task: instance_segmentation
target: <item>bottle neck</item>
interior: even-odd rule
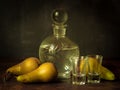
[[[54,36],[58,38],[65,37],[66,31],[66,25],[59,25],[53,24],[53,32]]]

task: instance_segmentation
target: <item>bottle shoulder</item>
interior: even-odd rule
[[[78,45],[67,37],[64,37],[58,38],[54,36],[49,36],[43,40],[41,44],[41,46],[45,46],[56,45],[61,45],[62,47],[71,48],[78,48]]]

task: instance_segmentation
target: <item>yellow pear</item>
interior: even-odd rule
[[[14,75],[19,75],[27,73],[32,71],[37,68],[38,68],[39,64],[41,63],[39,59],[35,57],[30,57],[23,60],[23,61],[13,66],[9,67],[6,71],[6,73],[10,73]]]
[[[23,75],[20,75],[16,77],[17,81],[24,83],[40,82],[48,82],[56,78],[58,73],[56,68],[54,64],[50,62],[46,62],[42,64],[36,69],[34,70],[33,71]]]
[[[102,65],[100,70],[101,72],[101,78],[107,80],[115,80],[115,74],[111,71],[105,67],[103,66]]]
[[[90,72],[93,72],[94,69],[92,68],[96,68],[98,64],[95,58],[90,57],[88,58],[81,58],[80,62],[81,60],[80,65],[80,70],[83,70],[83,66],[85,66],[87,74],[88,72],[88,68]],[[87,61],[83,59],[89,59]]]
[[[88,57],[88,67],[86,67],[90,70],[88,71],[91,72],[91,73],[96,71],[97,70],[98,72],[98,68],[100,70],[98,67],[98,65],[101,65],[97,63],[99,62],[97,62],[96,58],[90,57]]]

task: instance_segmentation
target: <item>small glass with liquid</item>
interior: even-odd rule
[[[87,65],[88,69],[87,80],[87,83],[100,83],[100,76],[101,72],[100,74],[100,69],[102,62],[103,56],[101,55],[88,55],[87,57],[86,55],[87,62],[88,60],[88,65],[87,63],[88,67]]]
[[[85,85],[86,81],[86,69],[87,63],[86,59],[84,59],[83,55],[80,59],[78,58],[73,58],[72,61],[72,65],[71,63],[72,67],[72,84],[77,85]]]

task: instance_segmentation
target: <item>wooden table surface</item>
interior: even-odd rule
[[[4,62],[0,63],[0,90],[120,90],[120,81],[119,77],[120,73],[120,61],[118,60],[107,60],[103,62],[103,65],[107,67],[114,72],[117,78],[115,79],[117,80],[111,81],[101,80],[101,83],[97,84],[93,84],[77,85],[72,85],[70,80],[67,80],[55,82],[43,83],[39,83],[25,84],[18,82],[14,79],[11,80],[6,82],[3,82],[3,74],[8,67],[14,65],[15,63],[16,62],[12,63],[6,63]]]

